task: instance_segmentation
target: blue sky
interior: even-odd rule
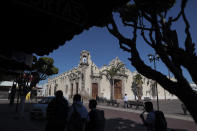
[[[59,68],[59,74],[60,74],[73,68],[77,66],[79,61],[80,55],[81,50],[86,50],[90,52],[91,56],[91,58],[95,64],[99,67],[103,66],[104,64],[108,65],[111,60],[118,56],[121,61],[125,64],[125,66],[133,72],[135,69],[131,64],[129,60],[130,54],[126,52],[119,48],[118,41],[118,40],[109,33],[106,28],[94,27],[93,27],[88,30],[83,31],[80,35],[76,35],[71,41],[67,41],[64,45],[59,47],[59,48],[48,55],[46,56],[48,57],[52,57],[54,60],[54,65]],[[189,0],[186,9],[186,13],[187,17],[189,20],[191,28],[190,29],[193,40],[193,41],[197,46],[197,36],[196,38],[197,30],[197,26],[195,25],[197,22],[197,14],[196,16],[197,11],[196,4],[197,6],[197,1],[195,0]],[[144,42],[140,36],[139,34],[138,37],[137,41],[138,45],[138,49],[143,60],[149,65],[153,67],[153,63],[150,63],[148,59],[147,55],[151,53],[153,54],[154,53],[152,49],[144,43]],[[180,19],[173,27],[178,30],[177,31],[179,36],[179,41],[184,41],[185,36],[184,31],[184,25],[182,20]],[[128,36],[132,35],[131,30],[122,26],[119,19],[117,14],[114,15],[121,32],[126,36]],[[159,70],[165,74],[167,75],[167,69],[163,64],[161,61],[157,62],[157,70]],[[180,3],[180,0],[177,0],[177,2],[175,8],[171,9],[169,14],[177,14],[180,9],[179,7]],[[184,71],[184,74],[189,81],[191,81],[191,79],[186,71]],[[47,81],[43,81],[40,83],[44,83]]]

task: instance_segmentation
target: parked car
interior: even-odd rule
[[[30,117],[33,119],[45,119],[46,117],[46,115],[47,107],[49,103],[54,97],[55,96],[48,96],[50,97],[45,97],[41,99],[38,103],[34,104],[30,113]]]
[[[46,118],[47,108],[50,101],[54,98],[56,97],[54,96],[47,96],[49,97],[45,97],[41,99],[38,103],[34,104],[30,113],[31,120],[32,119],[45,119]],[[68,103],[70,106],[69,100]]]

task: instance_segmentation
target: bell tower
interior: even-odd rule
[[[84,98],[88,96],[89,94],[85,88],[87,85],[85,86],[86,81],[90,74],[89,74],[91,67],[91,63],[92,63],[91,59],[90,54],[88,51],[84,50],[83,50],[80,55],[80,59],[79,66],[81,69],[81,94],[83,98],[84,96]]]
[[[89,66],[91,61],[90,58],[90,53],[88,51],[84,50],[83,50],[80,55],[80,63],[78,63],[82,66]]]

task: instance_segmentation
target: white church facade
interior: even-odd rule
[[[51,79],[48,79],[46,91],[45,89],[45,96],[53,96],[55,91],[60,90],[64,91],[63,92],[65,97],[69,99],[73,98],[74,94],[81,94],[84,99],[88,99],[95,98],[98,96],[103,98],[110,99],[111,90],[111,86],[109,81],[105,75],[103,73],[104,70],[109,69],[113,66],[119,63],[120,63],[124,64],[117,57],[110,62],[109,65],[98,68],[91,59],[91,54],[87,51],[83,50],[80,55],[80,62],[79,62],[77,67],[75,67],[69,71],[63,73]],[[132,72],[128,69],[126,67],[122,67],[120,71],[117,76],[114,77],[114,89],[113,93],[114,99],[122,99],[125,93],[127,94],[129,100],[134,100],[135,98],[134,94],[131,87],[133,82],[133,79],[137,72]],[[155,99],[157,98],[154,94],[153,96],[152,85],[153,81],[142,76],[143,85],[142,86],[142,93],[143,91],[142,99],[146,98]],[[173,95],[172,95],[166,91],[159,85],[158,86],[158,93],[159,99],[177,99],[177,97]]]

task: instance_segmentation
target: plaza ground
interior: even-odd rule
[[[137,110],[133,109],[124,109],[122,106],[118,107],[108,106],[105,104],[99,104],[97,108],[102,109],[105,111],[106,124],[105,131],[146,131],[145,127],[143,126],[141,121],[139,117],[139,113],[141,113],[142,109]],[[25,113],[24,118],[20,118],[16,117],[15,108],[16,110],[15,106],[10,107],[7,100],[0,100],[0,121],[1,125],[0,127],[0,131],[11,131],[15,130],[20,131],[44,131],[46,121],[44,120],[31,120],[29,117],[29,111],[31,110],[32,104],[33,103],[26,103],[25,108]],[[171,101],[166,101],[168,102],[162,101],[160,103],[160,109],[163,109],[162,110],[166,108],[165,114],[168,124],[168,128],[172,129],[176,129],[178,131],[195,131],[197,130],[197,126],[192,119],[190,115],[183,115],[183,114],[182,110],[178,108],[181,103],[178,101],[173,101],[175,100]],[[155,106],[155,102],[153,102],[154,104]]]

